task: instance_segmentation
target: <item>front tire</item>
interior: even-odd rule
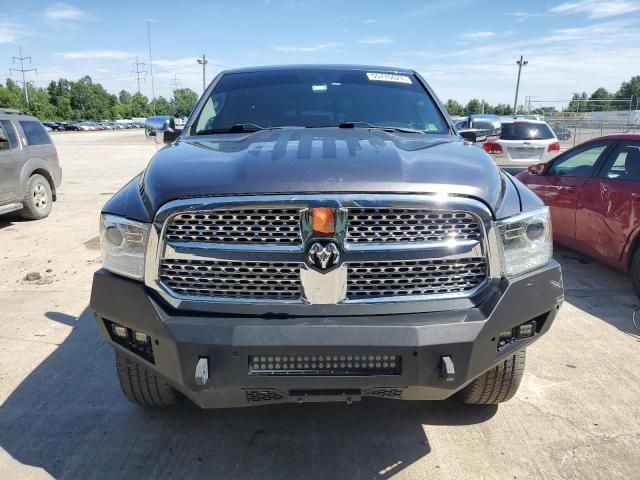
[[[118,379],[122,390],[126,398],[130,401],[146,407],[161,407],[170,406],[176,404],[178,400],[178,392],[166,382],[151,371],[141,364],[116,351],[116,367]]]
[[[637,248],[632,260],[631,265],[630,271],[633,287],[637,296],[640,297],[640,248]]]
[[[522,379],[524,372],[526,355],[523,349],[483,374],[459,392],[460,399],[465,403],[474,404],[498,404],[509,400],[516,394]]]
[[[23,200],[24,208],[18,212],[24,219],[31,220],[36,220],[44,218],[48,216],[51,210],[53,198],[50,184],[45,177],[39,174],[35,174],[28,179]]]

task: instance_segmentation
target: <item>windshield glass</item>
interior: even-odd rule
[[[226,74],[222,77],[203,107],[192,131],[194,134],[230,130],[234,125],[245,124],[267,128],[287,126],[304,127],[321,127],[336,126],[348,122],[365,122],[372,125],[415,129],[431,133],[447,134],[448,130],[445,120],[427,92],[414,76],[406,74],[394,74],[353,70],[319,69],[293,69]]]
[[[507,140],[541,140],[554,138],[554,135],[548,125],[543,123],[531,123],[524,122],[520,123],[502,123],[500,139]]]

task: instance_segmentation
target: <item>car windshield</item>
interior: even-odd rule
[[[327,127],[350,123],[352,128],[376,126],[415,129],[426,133],[445,134],[449,132],[446,121],[429,94],[413,75],[384,73],[374,71],[327,69],[292,69],[224,74],[205,103],[192,130],[196,134],[244,130],[249,128],[238,128],[246,125],[251,129],[285,127]]]
[[[519,122],[517,123],[502,123],[500,139],[505,140],[542,140],[554,138],[554,134],[546,123],[537,123]]]

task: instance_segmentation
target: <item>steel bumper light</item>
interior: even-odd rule
[[[374,354],[308,355],[255,355],[249,356],[248,365],[250,375],[284,375],[319,376],[359,376],[382,375],[399,375],[401,371],[401,355]]]

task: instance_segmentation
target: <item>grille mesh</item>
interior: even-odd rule
[[[484,258],[463,258],[465,259],[374,262],[348,263],[347,299],[364,299],[376,297],[390,297],[416,295],[450,294],[469,291],[482,283],[486,278],[486,263]]]
[[[215,297],[225,297],[245,299],[256,298],[260,299],[293,300],[300,298],[300,285],[299,264],[295,263],[240,262],[232,261],[190,260],[166,260],[161,261],[160,272],[160,279],[163,284],[174,292],[181,295]]]
[[[481,238],[481,228],[478,220],[473,214],[459,211],[439,212],[415,209],[375,208],[353,208],[348,210],[348,221],[347,242],[352,243],[418,242],[440,242],[450,240],[475,240]]]
[[[202,212],[182,213],[173,217],[167,227],[166,238],[173,241],[222,243],[237,242],[245,244],[280,245],[296,245],[301,243],[300,226],[300,209],[281,209],[257,208],[255,209],[219,209]]]

